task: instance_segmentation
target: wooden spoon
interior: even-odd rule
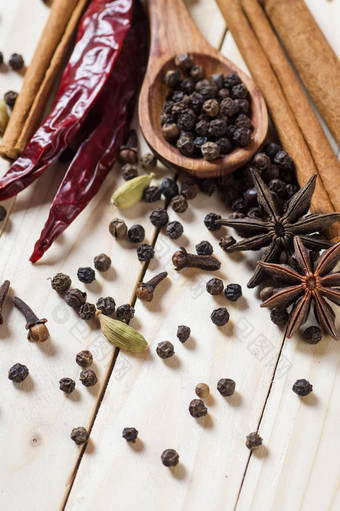
[[[253,81],[234,64],[224,57],[205,40],[194,24],[182,0],[148,0],[149,11],[151,24],[151,44],[149,61],[146,74],[139,98],[139,121],[144,136],[148,144],[159,159],[166,165],[180,171],[184,171],[201,178],[213,177],[228,174],[248,162],[264,141],[268,127],[268,118],[264,99]],[[251,97],[252,122],[254,127],[252,139],[248,146],[244,148],[237,148],[224,157],[210,162],[200,158],[192,158],[183,156],[176,147],[165,140],[162,134],[160,121],[162,108],[168,88],[163,81],[163,77],[166,70],[174,68],[173,60],[175,55],[183,52],[190,53],[195,63],[203,66],[207,77],[214,73],[237,73],[247,88]]]

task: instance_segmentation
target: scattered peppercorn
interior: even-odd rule
[[[93,361],[93,357],[92,353],[88,350],[83,350],[77,354],[76,357],[76,362],[79,366],[84,367],[88,367],[92,365]]]
[[[286,309],[277,307],[277,308],[272,309],[270,313],[270,318],[273,323],[278,326],[286,324],[289,318],[289,315]]]
[[[231,379],[227,378],[222,378],[224,379],[220,379],[217,383],[217,389],[222,396],[226,397],[230,396],[234,394],[236,384],[234,383],[236,382]]]
[[[190,337],[191,331],[190,327],[183,325],[179,325],[177,329],[177,336],[180,341],[180,342],[185,343],[188,339]]]
[[[94,318],[96,314],[96,308],[94,304],[89,303],[85,303],[80,307],[79,311],[79,315],[82,319],[89,320]]]
[[[208,230],[213,231],[220,229],[220,225],[216,225],[216,221],[220,219],[221,219],[221,215],[216,214],[211,212],[206,215],[204,219],[204,223]]]
[[[127,181],[134,178],[138,176],[138,170],[136,166],[132,164],[128,163],[126,163],[121,169],[121,171],[123,179]]]
[[[0,222],[1,222],[6,218],[7,214],[7,210],[4,208],[6,207],[0,206]]]
[[[263,440],[260,435],[256,432],[253,432],[246,436],[246,444],[245,442],[246,447],[252,451],[256,449],[262,445]]]
[[[187,210],[188,204],[187,200],[183,195],[179,194],[177,195],[171,199],[171,203],[170,204],[173,210],[178,213],[182,213]]]
[[[159,343],[158,344],[156,350],[157,354],[160,358],[165,359],[169,358],[173,356],[175,352],[173,344],[169,341],[164,341]]]
[[[136,224],[131,226],[128,230],[128,237],[130,241],[135,243],[139,243],[143,241],[145,237],[145,231],[144,227],[138,224]]]
[[[189,411],[192,417],[197,418],[201,417],[206,416],[208,412],[207,408],[204,403],[201,399],[193,399],[190,403],[189,407]]]
[[[178,186],[176,182],[173,179],[169,178],[164,178],[160,186],[162,194],[165,196],[163,197],[170,199],[177,195],[178,195]]]
[[[242,287],[238,284],[228,284],[225,290],[225,295],[228,300],[233,301],[237,301],[242,295]]]
[[[154,186],[149,186],[144,190],[143,195],[143,200],[149,203],[158,202],[161,198],[161,191],[160,187]]]
[[[0,65],[2,65],[4,61],[3,54],[4,53],[0,52]]]
[[[195,390],[196,395],[200,398],[207,398],[210,392],[209,386],[207,384],[203,383],[200,383],[196,385]]]
[[[266,153],[260,152],[255,155],[253,161],[256,166],[260,171],[265,170],[269,166],[271,162],[269,157]]]
[[[9,60],[9,64],[12,69],[15,70],[20,70],[24,65],[24,60],[22,56],[19,54],[15,53],[13,54],[12,54]]]
[[[73,379],[66,377],[64,378],[63,378],[59,381],[60,389],[61,390],[67,394],[71,394],[74,391],[75,387],[75,382]]]
[[[231,246],[236,243],[236,240],[232,236],[226,235],[222,237],[219,242],[219,246],[225,251]]]
[[[166,230],[166,234],[172,239],[177,239],[182,236],[182,235],[184,231],[183,227],[181,223],[177,221],[173,221],[168,224]]]
[[[18,93],[13,91],[9,91],[4,94],[4,100],[7,105],[11,108],[13,108],[15,104],[18,94]]]
[[[28,375],[29,373],[28,367],[24,365],[19,363],[17,363],[11,367],[8,372],[8,379],[15,382],[16,383],[20,383],[24,381]]]
[[[115,310],[115,301],[112,297],[108,296],[109,297],[103,297],[99,298],[96,304],[96,309],[101,310],[103,314],[108,316],[112,314]]]
[[[292,388],[292,389],[297,395],[302,396],[306,396],[312,392],[313,390],[313,386],[305,379],[298,379],[294,384]]]
[[[223,326],[228,323],[230,315],[226,308],[218,308],[213,311],[210,316],[213,323],[217,326]]]
[[[146,171],[152,170],[156,167],[157,161],[156,156],[151,153],[147,153],[143,155],[142,155],[140,159],[141,164],[144,170],[148,170]]]
[[[187,200],[191,200],[195,198],[199,190],[199,188],[197,184],[191,180],[189,180],[182,183],[180,191],[180,194],[186,198]]]
[[[85,428],[83,427],[78,427],[72,429],[70,437],[77,445],[81,445],[87,442],[89,438],[89,434]]]
[[[88,387],[93,386],[96,384],[98,380],[96,374],[93,370],[89,369],[85,369],[81,371],[80,376],[80,380],[84,386]]]
[[[95,279],[95,271],[90,267],[82,267],[78,269],[77,274],[79,280],[84,283],[92,283]]]
[[[70,288],[71,284],[71,278],[67,275],[62,273],[58,273],[52,278],[51,283],[51,288],[58,292],[64,292],[68,290]]]
[[[211,255],[213,252],[213,248],[209,241],[204,240],[195,246],[197,254],[200,255]]]
[[[85,304],[87,295],[86,292],[83,292],[78,289],[73,289],[69,291],[68,291],[65,296],[65,302],[70,306],[74,308],[78,308],[84,304]]]
[[[135,443],[138,435],[138,432],[136,428],[132,427],[127,427],[123,429],[122,436],[127,442],[130,442]]]
[[[129,304],[124,304],[120,306],[119,306],[116,311],[116,318],[121,321],[129,321],[134,317],[135,311],[133,307]]]
[[[126,235],[127,231],[127,227],[125,223],[122,219],[116,218],[114,220],[110,222],[109,227],[109,232],[110,232],[112,236],[116,237],[118,239],[123,239]]]
[[[175,450],[171,449],[167,449],[165,450],[164,450],[161,456],[161,460],[164,466],[168,467],[172,467],[177,465],[179,461],[179,456],[177,452]]]
[[[100,254],[94,258],[94,263],[95,269],[101,272],[105,272],[108,271],[111,265],[111,261],[110,257],[103,253],[101,254]]]
[[[139,260],[139,261],[143,262],[146,261],[150,261],[154,256],[154,250],[152,246],[148,244],[141,244],[137,249],[137,256]]]
[[[316,344],[320,342],[322,338],[322,332],[319,326],[311,326],[307,328],[306,328],[303,333],[303,339],[309,344]]]
[[[286,151],[281,150],[276,153],[273,162],[283,169],[289,169],[293,168],[293,161],[291,157]]]
[[[168,214],[166,210],[162,208],[156,208],[156,209],[152,211],[149,217],[150,221],[153,225],[157,227],[161,227],[167,224],[169,219]]]
[[[213,295],[217,295],[222,293],[224,287],[223,282],[221,279],[217,278],[211,278],[206,284],[206,289],[209,294]]]

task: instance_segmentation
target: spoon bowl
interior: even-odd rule
[[[198,31],[191,18],[182,0],[148,0],[151,25],[151,44],[149,61],[139,100],[139,120],[142,131],[147,143],[160,161],[178,171],[183,171],[200,178],[209,178],[229,174],[249,161],[264,141],[268,130],[268,117],[265,102],[259,90],[253,81],[234,64],[209,44]],[[207,77],[214,73],[237,73],[248,90],[251,108],[251,119],[254,128],[251,141],[246,147],[234,149],[230,154],[212,161],[207,161],[202,158],[193,158],[182,155],[176,147],[165,140],[162,134],[160,120],[163,106],[168,88],[163,79],[165,72],[170,69],[174,69],[174,56],[180,53],[188,53],[193,59],[195,64],[203,66]]]

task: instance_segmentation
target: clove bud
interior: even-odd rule
[[[186,267],[199,268],[203,270],[211,271],[215,271],[219,269],[221,264],[214,256],[204,255],[200,256],[195,254],[188,253],[184,247],[180,247],[180,249],[174,253],[172,257],[172,261],[174,265],[176,270],[178,271]]]
[[[167,277],[168,273],[166,272],[162,272],[155,276],[147,282],[145,283],[142,282],[137,285],[136,294],[137,298],[138,298],[142,301],[147,302],[151,302],[153,298],[153,294],[155,289],[161,281],[165,279]]]
[[[49,336],[49,332],[45,324],[48,320],[44,318],[39,320],[37,317],[29,306],[18,297],[14,297],[13,300],[14,305],[20,310],[25,317],[27,322],[25,328],[29,331],[27,336],[28,340],[36,342],[43,342],[47,340]]]

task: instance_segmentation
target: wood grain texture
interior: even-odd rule
[[[225,58],[202,37],[192,20],[182,0],[151,0],[148,2],[151,24],[151,43],[149,64],[140,95],[139,104],[139,118],[142,131],[147,142],[161,161],[173,168],[202,178],[215,177],[229,173],[248,161],[265,140],[268,127],[268,120],[266,107],[259,90],[252,80],[232,63],[229,59]],[[251,97],[252,121],[254,128],[251,141],[245,148],[238,148],[222,158],[211,161],[187,157],[181,154],[176,147],[165,140],[162,134],[160,120],[165,96],[166,98],[167,87],[163,80],[164,73],[174,66],[173,59],[175,55],[184,52],[191,53],[196,64],[203,66],[208,76],[214,73],[237,73],[247,87]]]

